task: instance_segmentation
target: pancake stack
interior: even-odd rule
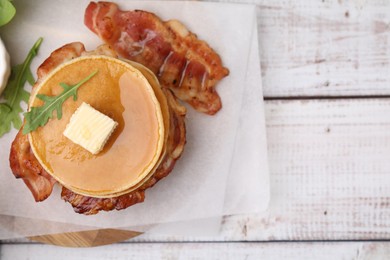
[[[137,63],[101,55],[93,55],[76,58],[62,64],[50,73],[35,89],[30,99],[29,107],[42,106],[42,101],[36,97],[38,93],[53,97],[59,94],[64,90],[58,83],[75,84],[97,69],[96,75],[82,85],[77,92],[77,100],[70,98],[63,103],[62,110],[62,118],[49,120],[48,124],[29,133],[28,137],[33,153],[41,165],[52,177],[69,190],[81,195],[98,198],[107,198],[116,197],[134,191],[146,182],[153,174],[162,161],[166,151],[166,146],[169,134],[169,124],[171,117],[166,97],[161,89],[160,85],[154,74],[145,67]],[[102,150],[97,154],[93,154],[65,137],[63,133],[72,116],[82,103],[87,103],[95,109],[117,122],[117,126]]]

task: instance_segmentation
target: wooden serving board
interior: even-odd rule
[[[113,229],[101,229],[97,230],[94,230],[75,232],[64,233],[47,235],[27,237],[31,240],[42,243],[66,247],[92,247],[106,245],[130,239],[137,236],[142,234],[141,232],[129,231],[125,230]]]

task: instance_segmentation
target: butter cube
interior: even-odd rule
[[[101,151],[116,127],[119,124],[109,117],[98,111],[85,102],[83,102],[79,108],[75,112],[72,116],[63,134],[69,139],[73,142],[81,146],[93,154],[97,154]]]

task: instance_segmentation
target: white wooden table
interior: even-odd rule
[[[266,117],[271,185],[271,199],[269,211],[258,215],[232,216],[224,218],[221,235],[214,237],[171,237],[144,235],[127,242],[91,249],[68,249],[33,243],[23,240],[8,240],[0,246],[0,259],[40,259],[51,258],[84,259],[90,257],[97,259],[113,259],[121,257],[151,259],[185,259],[189,258],[210,259],[390,259],[390,203],[390,1],[382,0],[298,0],[247,0],[244,2],[257,4],[259,40],[266,111]]]

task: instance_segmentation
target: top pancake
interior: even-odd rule
[[[93,71],[98,70],[97,74],[79,88],[77,101],[70,98],[63,103],[63,117],[59,121],[55,116],[45,125],[30,133],[29,138],[34,154],[46,170],[65,187],[87,196],[106,197],[126,191],[136,186],[147,177],[160,158],[164,143],[164,120],[159,101],[152,87],[140,71],[123,61],[105,56],[87,56],[78,58],[63,64],[57,68],[41,82],[30,101],[30,106],[39,106],[43,103],[35,97],[37,93],[53,96],[60,94],[63,90],[59,83],[63,82],[69,85],[73,85],[78,83]],[[118,126],[101,153],[94,155],[63,136],[63,132],[72,115],[82,102],[86,102],[99,111],[117,121]]]

